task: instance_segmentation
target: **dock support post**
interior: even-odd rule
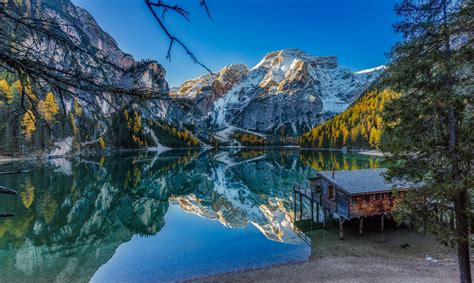
[[[384,232],[384,219],[385,217],[384,216],[386,215],[382,214],[381,219],[381,232]]]
[[[296,223],[297,215],[297,200],[296,189],[294,189],[294,220]]]
[[[343,220],[340,216],[339,221],[339,236],[340,240],[343,240],[343,228],[344,218]]]
[[[300,214],[299,216],[301,222],[302,220],[302,216],[303,210],[302,212],[303,206],[302,199],[302,195],[300,192],[299,196],[300,200]]]
[[[320,207],[318,202],[316,202],[316,222],[319,223],[320,221]]]
[[[314,203],[312,199],[311,201],[311,226],[313,225],[314,219]]]
[[[362,235],[363,233],[363,218],[359,218],[359,235]]]
[[[323,229],[326,229],[326,211],[324,207],[323,210]]]

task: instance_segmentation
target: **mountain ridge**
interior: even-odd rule
[[[127,88],[140,87],[161,93],[163,97],[144,100],[113,93],[104,93],[102,98],[86,92],[77,91],[77,99],[65,98],[63,104],[65,109],[54,113],[51,130],[41,123],[36,125],[24,117],[11,126],[0,127],[0,134],[7,142],[0,150],[2,155],[36,155],[51,156],[93,152],[107,150],[149,148],[159,149],[179,147],[213,147],[229,145],[277,145],[296,144],[300,135],[345,109],[363,93],[378,77],[383,71],[382,66],[357,72],[339,66],[335,56],[314,56],[294,48],[269,52],[252,68],[239,64],[231,64],[212,74],[207,74],[185,82],[178,88],[170,89],[165,79],[166,70],[155,61],[135,61],[132,56],[122,51],[112,37],[100,28],[92,16],[85,9],[75,6],[70,0],[58,0],[46,3],[38,0],[24,0],[15,9],[34,17],[36,9],[54,22],[72,27],[61,30],[65,35],[96,56],[106,59],[119,68],[112,68],[108,65],[101,65],[85,68],[94,75]],[[9,115],[20,104],[18,92],[13,92],[13,103],[8,102],[10,94],[1,97],[0,126],[6,125]],[[82,69],[81,60],[73,56],[67,63]],[[38,101],[44,104],[45,94],[37,92]],[[10,92],[16,82],[8,81],[6,91]],[[54,104],[63,100],[58,94],[54,94]],[[43,49],[44,57],[52,56],[50,50]],[[32,40],[27,36],[18,40]]]
[[[226,93],[212,96],[207,93],[214,91],[212,87],[207,87],[213,84],[211,75],[206,75],[184,82],[179,89],[175,88],[171,95],[181,97],[190,96],[194,98],[199,97],[202,92],[208,97],[214,97],[207,104],[206,112],[201,111],[207,123],[212,136],[217,139],[220,143],[241,144],[231,136],[237,132],[268,137],[269,143],[282,136],[296,137],[332,116],[343,111],[365,91],[378,77],[384,70],[384,66],[353,72],[346,68],[339,68],[336,56],[316,56],[310,55],[298,49],[293,48],[271,52],[264,56],[261,61],[245,73],[241,72],[240,80],[235,80]],[[225,67],[220,71],[232,68],[239,65],[230,65]]]

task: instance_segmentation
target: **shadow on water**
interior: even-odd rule
[[[16,217],[0,219],[0,279],[10,282],[90,281],[98,269],[112,259],[120,245],[134,240],[136,236],[147,237],[159,234],[166,224],[165,217],[172,204],[184,211],[220,223],[227,229],[252,229],[264,236],[265,241],[278,243],[285,246],[285,252],[294,248],[292,255],[286,257],[278,255],[276,262],[306,259],[309,255],[309,248],[302,248],[303,239],[293,230],[292,199],[292,183],[305,181],[307,177],[314,176],[315,170],[375,168],[381,165],[381,159],[355,154],[343,154],[339,152],[263,149],[245,149],[211,150],[203,152],[190,150],[168,151],[159,154],[151,152],[126,152],[86,159],[66,158],[6,164],[0,164],[0,171],[21,167],[34,169],[27,174],[0,176],[0,184],[19,191],[17,196],[0,196],[0,210],[15,213]],[[210,268],[195,274],[167,275],[166,280],[182,279],[190,276],[210,274]],[[228,266],[215,272],[231,271],[233,266]],[[238,268],[254,267],[241,262]],[[160,275],[160,270],[155,270],[153,275]],[[254,256],[246,253],[242,258]]]

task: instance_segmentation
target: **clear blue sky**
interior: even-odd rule
[[[214,71],[233,63],[242,63],[252,67],[268,52],[286,48],[298,48],[313,55],[334,55],[338,57],[340,65],[356,70],[378,66],[387,62],[386,53],[400,37],[394,33],[391,24],[398,20],[392,9],[396,0],[207,0],[214,20],[209,20],[199,4],[199,0],[170,0],[168,3],[185,5],[191,13],[191,23],[180,18],[167,16],[167,23],[173,33],[185,42],[198,58]],[[177,45],[174,49],[171,63],[165,60],[168,41],[148,11],[143,0],[72,0],[76,4],[87,9],[95,18],[101,27],[116,39],[121,49],[139,59],[155,59],[165,66],[167,73],[166,80],[173,86],[178,86],[185,80],[204,74],[205,70],[191,61]]]

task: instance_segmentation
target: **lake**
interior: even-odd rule
[[[296,261],[307,261],[312,249],[294,230],[292,206],[293,197],[292,183],[303,183],[318,170],[375,168],[380,166],[382,159],[358,154],[323,151],[306,151],[295,149],[258,149],[196,150],[176,150],[161,152],[124,152],[106,156],[82,158],[63,158],[40,161],[25,161],[0,164],[0,172],[21,169],[32,169],[27,173],[0,176],[0,184],[18,191],[18,196],[0,195],[0,212],[14,212],[14,217],[0,219],[0,282],[124,282],[173,281],[212,275],[219,273]]]

